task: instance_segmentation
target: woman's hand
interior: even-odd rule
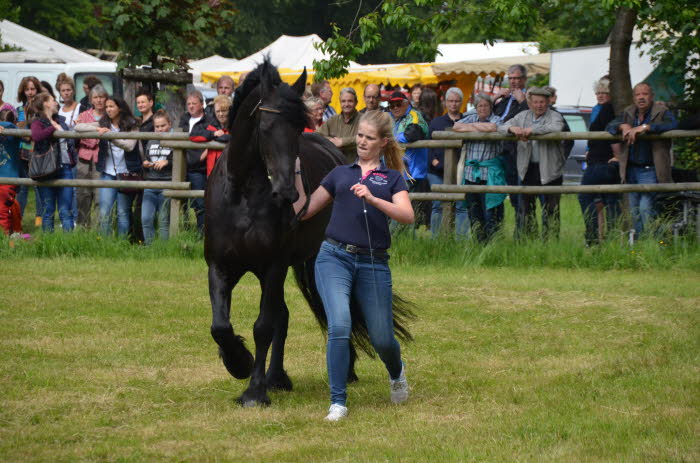
[[[51,120],[51,123],[52,125],[55,129],[60,131],[63,130],[63,129],[60,124],[53,120]]]
[[[142,164],[144,168],[149,169],[154,165],[153,163],[147,160],[144,160]]]
[[[102,135],[106,133],[110,132],[110,129],[106,127],[99,127],[95,130],[101,135]]]
[[[350,190],[359,198],[365,199],[368,203],[372,204],[372,203],[375,198],[372,194],[367,186],[363,184],[358,183],[351,186]]]
[[[168,160],[160,160],[154,163],[153,166],[153,167],[156,171],[160,171],[161,170],[168,165]]]
[[[214,132],[214,136],[218,138],[225,134],[226,133],[222,130],[220,129]]]

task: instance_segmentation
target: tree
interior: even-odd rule
[[[208,42],[214,30],[229,27],[236,15],[236,11],[229,0],[119,0],[107,4],[103,9],[100,21],[112,43],[122,52],[119,59],[120,66],[132,67],[139,65],[149,65],[154,68],[182,68],[192,56],[192,51],[202,42]]]

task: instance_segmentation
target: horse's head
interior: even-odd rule
[[[252,134],[249,140],[251,150],[258,153],[266,168],[268,178],[271,184],[273,201],[279,205],[286,203],[292,203],[298,199],[298,193],[295,187],[295,161],[299,153],[299,137],[307,120],[306,109],[301,97],[305,89],[307,75],[305,70],[292,86],[282,82],[276,69],[267,60],[254,72],[253,81],[249,82],[250,74],[243,85],[256,86],[254,90],[249,89],[245,103],[236,108],[239,117],[248,117]]]

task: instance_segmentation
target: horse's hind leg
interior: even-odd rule
[[[284,305],[284,283],[287,272],[288,266],[281,263],[273,263],[265,270],[264,274],[256,274],[260,280],[262,289],[262,295],[260,305],[260,313],[254,325],[254,336],[256,347],[254,364],[250,382],[245,392],[238,398],[238,402],[245,406],[270,405],[270,400],[267,394],[267,385],[265,373],[265,369],[267,354],[273,339],[278,322],[282,316],[281,309]]]
[[[253,363],[253,356],[244,345],[243,338],[234,334],[233,328],[230,322],[231,293],[234,286],[240,279],[244,272],[240,271],[224,272],[213,263],[209,268],[209,290],[212,309],[212,316],[211,335],[219,346],[219,354],[228,372],[237,379],[244,379],[250,376]]]
[[[284,300],[282,300],[280,313],[276,320],[272,342],[270,361],[266,376],[267,388],[273,390],[279,390],[292,391],[292,382],[284,369],[283,363],[284,359],[284,351],[287,334],[289,314],[288,308]]]

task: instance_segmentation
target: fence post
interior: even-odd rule
[[[444,151],[444,161],[443,184],[455,184],[456,178],[457,165],[459,158],[459,154],[460,150],[455,148],[446,148]],[[454,218],[453,213],[454,203],[451,201],[442,203],[443,212],[442,217],[441,229],[444,234],[447,234],[449,229],[451,231]]]
[[[186,180],[186,170],[184,153],[184,149],[173,149],[173,158],[172,181],[181,182]],[[171,238],[179,233],[180,217],[182,208],[181,205],[181,199],[177,198],[171,198],[170,207],[170,215],[169,234]]]

